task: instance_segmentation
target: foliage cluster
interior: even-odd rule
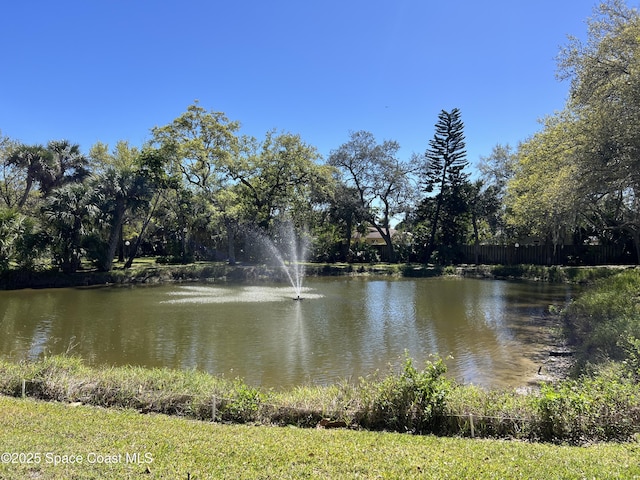
[[[595,7],[593,16],[587,20],[588,34],[586,42],[572,36],[558,57],[559,78],[570,80],[570,90],[565,108],[545,119],[542,130],[523,142],[506,162],[513,176],[507,181],[505,202],[507,223],[511,229],[521,234],[547,238],[556,246],[571,242],[587,243],[595,240],[601,244],[621,245],[640,259],[640,228],[639,217],[640,181],[638,159],[639,93],[637,88],[640,71],[640,13],[622,0],[608,0]],[[505,158],[498,156],[491,164],[495,167],[505,164]]]
[[[640,13],[619,0],[607,0],[594,9],[586,43],[572,37],[558,56],[559,75],[571,82],[566,108],[544,120],[542,130],[516,146],[498,145],[477,164],[482,176],[473,182],[468,171],[462,113],[456,108],[441,111],[425,152],[406,159],[399,158],[400,145],[394,140],[379,141],[368,131],[355,131],[323,161],[316,148],[294,133],[269,131],[261,140],[241,134],[241,123],[194,103],[170,123],[151,129],[151,140],[140,148],[119,141],[113,148],[97,142],[86,155],[70,141],[52,141],[46,145],[24,145],[0,134],[0,268],[56,268],[72,273],[88,262],[104,272],[112,269],[115,257],[127,268],[138,254],[157,255],[169,263],[195,260],[260,261],[259,249],[249,232],[258,232],[282,243],[281,231],[285,226],[310,243],[310,255],[315,261],[407,261],[447,265],[461,262],[461,244],[493,244],[612,245],[637,261],[640,256],[640,180],[638,158],[639,104]],[[361,240],[373,228],[385,245],[372,246]]]
[[[406,358],[402,372],[398,374],[391,374],[382,379],[361,379],[359,387],[362,405],[361,410],[357,415],[358,423],[366,428],[423,433],[436,431],[441,420],[445,410],[447,394],[451,387],[449,382],[443,376],[447,369],[441,359],[427,363],[424,369],[420,371],[415,368],[411,359]]]
[[[90,368],[74,357],[57,356],[27,363],[0,362],[0,393],[18,397],[24,394],[38,399],[127,408],[207,420],[275,425],[317,426],[323,422],[344,427],[453,436],[467,436],[578,443],[609,440],[628,440],[640,433],[640,394],[636,380],[616,366],[601,370],[598,374],[542,387],[541,392],[524,394],[513,391],[488,391],[472,386],[455,385],[444,376],[445,368],[441,360],[427,362],[421,371],[407,358],[401,371],[362,379],[356,384],[346,382],[331,386],[299,387],[290,391],[265,391],[247,385],[239,379],[217,378],[201,372],[129,367]]]
[[[585,292],[571,303],[562,313],[562,318],[566,336],[576,350],[578,367],[583,368],[588,365],[602,363],[610,360],[633,362],[637,356],[640,333],[640,270],[630,269],[596,283],[594,287]]]
[[[51,142],[46,146],[22,144],[0,135],[0,234],[0,269],[58,269],[71,274],[89,265],[104,273],[113,270],[115,258],[127,269],[138,255],[158,257],[161,263],[187,263],[195,260],[261,262],[265,256],[259,238],[268,237],[282,251],[292,231],[302,245],[307,243],[312,260],[369,262],[414,260],[450,263],[456,260],[455,246],[469,241],[471,230],[476,234],[491,202],[479,203],[482,185],[471,186],[465,169],[463,125],[459,110],[441,111],[439,123],[454,122],[454,132],[439,127],[431,151],[407,161],[399,158],[397,141],[378,142],[369,131],[352,132],[350,140],[333,151],[324,164],[316,149],[292,133],[267,132],[263,141],[240,134],[240,122],[230,120],[221,112],[207,111],[196,102],[170,124],[152,129],[152,139],[140,149],[119,141],[113,148],[97,142],[85,156],[78,146],[67,141]],[[422,195],[415,187],[426,182],[427,204],[438,203],[435,217],[427,212],[412,214]],[[385,242],[384,247],[371,245],[363,239],[373,228]],[[446,182],[435,192],[432,184],[441,173]],[[396,232],[390,227],[404,216],[405,221]],[[454,145],[452,153],[442,147],[450,142]],[[431,232],[428,238],[419,232]]]
[[[555,283],[576,283],[585,284],[594,282],[598,280],[607,278],[618,273],[617,269],[596,267],[564,267],[523,264],[521,265],[498,265],[490,267],[491,275],[498,278],[506,278],[527,279]]]
[[[570,380],[555,386],[546,385],[541,389],[540,396],[536,399],[538,415],[538,434],[540,438],[580,443],[588,441],[621,440],[632,438],[638,431],[637,425],[640,420],[640,389],[636,380],[630,377],[620,365],[611,364],[592,375],[584,375],[576,380]]]

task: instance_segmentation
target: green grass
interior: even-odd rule
[[[159,415],[143,415],[131,410],[107,409],[0,397],[0,451],[7,452],[40,454],[40,463],[22,464],[0,463],[0,479],[92,479],[107,478],[130,479],[205,479],[330,478],[334,479],[493,478],[600,478],[640,478],[640,444],[599,444],[586,447],[558,446],[489,440],[475,440],[361,431],[304,429],[289,427],[264,427],[220,424]],[[54,455],[81,458],[83,463],[53,465]],[[130,462],[137,453],[141,462]],[[99,459],[113,463],[96,463]]]

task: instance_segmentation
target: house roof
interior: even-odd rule
[[[378,231],[375,227],[368,227],[368,231],[367,234],[363,235],[358,232],[356,232],[353,236],[354,239],[361,239],[370,244],[377,244],[384,245],[385,241],[384,240]],[[394,236],[398,231],[394,229],[388,229],[391,236]]]

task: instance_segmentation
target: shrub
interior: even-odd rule
[[[562,313],[563,324],[567,338],[577,349],[577,366],[582,369],[588,363],[599,363],[609,359],[623,361],[626,357],[629,344],[622,339],[640,338],[640,271],[635,269],[624,271],[610,278],[598,281],[591,289],[585,292],[572,302]]]
[[[442,417],[446,403],[446,398],[450,388],[450,384],[443,376],[446,371],[446,367],[441,359],[426,363],[425,367],[421,372],[415,368],[411,359],[407,357],[405,361],[403,370],[400,375],[391,374],[380,381],[370,381],[363,379],[360,386],[364,405],[359,423],[366,427],[374,429],[382,429],[420,433],[435,431]]]
[[[574,443],[596,440],[627,440],[637,433],[640,422],[640,390],[634,380],[623,372],[620,365],[612,363],[600,368],[594,375],[583,376],[576,380],[565,381],[555,386],[547,385],[543,386],[535,404],[538,416],[537,425],[539,438],[551,441],[570,441]]]

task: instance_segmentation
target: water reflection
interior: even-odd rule
[[[273,387],[287,387],[302,383],[331,383],[346,378],[354,379],[402,361],[405,351],[419,361],[434,353],[453,357],[447,360],[451,375],[460,381],[489,386],[520,385],[536,373],[543,347],[547,305],[565,301],[570,291],[564,286],[455,278],[411,279],[309,278],[302,302],[292,301],[291,287],[276,285],[255,287],[192,285],[133,288],[67,289],[34,291],[0,292],[0,355],[17,361],[70,350],[96,364],[127,364],[201,369],[217,374],[243,377],[248,383]]]

